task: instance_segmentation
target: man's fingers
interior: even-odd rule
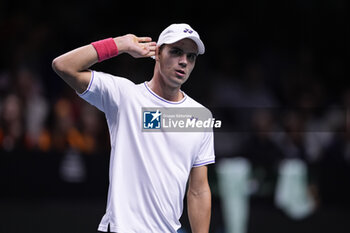
[[[145,57],[150,57],[155,55],[156,45],[157,45],[156,42],[152,41],[152,38],[150,37],[138,37],[134,36],[134,44],[136,41],[136,47],[133,47],[133,51],[130,51],[129,54],[136,58]]]
[[[155,54],[155,46],[152,46],[148,48],[146,53],[143,55],[146,57],[154,56]]]
[[[151,51],[155,51],[156,47],[156,43],[154,42],[150,42],[152,43],[144,43],[140,44],[141,48],[145,49],[143,50]]]
[[[152,43],[142,43],[138,45],[144,50],[151,51],[151,50],[155,51],[156,47],[156,46],[155,42],[150,42]]]
[[[152,42],[148,44],[148,52],[146,56],[149,57],[155,56],[156,46],[156,42]]]
[[[149,46],[149,50],[151,51],[155,51],[156,50],[156,46],[154,45],[155,46],[151,46],[153,45]]]
[[[150,51],[146,56],[146,57],[150,57],[155,56],[155,51]]]
[[[150,37],[138,37],[138,42],[144,43],[147,42],[151,42],[152,40],[152,38]]]

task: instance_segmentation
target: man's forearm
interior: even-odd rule
[[[208,233],[209,231],[210,222],[211,214],[211,194],[209,186],[207,190],[200,193],[196,193],[189,190],[187,194],[187,200],[188,214],[191,227],[192,231],[192,233]]]
[[[87,45],[73,50],[58,57],[53,60],[52,65],[53,68],[58,75],[74,89],[80,93],[86,90],[90,80],[91,76],[88,70],[91,66],[99,61],[110,58],[122,53],[128,53],[134,57],[149,57],[155,55],[156,43],[152,41],[150,37],[137,37],[131,34],[113,38],[115,44],[114,49],[110,50],[110,40],[107,41],[107,44],[102,45],[102,50],[99,50],[100,46],[94,47],[96,45]]]

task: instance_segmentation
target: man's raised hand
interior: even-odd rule
[[[155,55],[156,46],[156,42],[153,42],[151,38],[149,37],[138,37],[132,34],[128,34],[126,35],[114,38],[114,40],[117,45],[119,52],[119,54],[123,53],[127,53],[136,58],[146,57],[150,57]]]

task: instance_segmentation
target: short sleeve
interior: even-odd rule
[[[208,132],[204,132],[203,139],[200,147],[199,152],[195,161],[194,162],[193,167],[197,167],[206,165],[210,164],[215,163],[214,146],[214,136],[212,131]]]
[[[80,97],[100,110],[107,114],[117,111],[119,106],[121,102],[121,99],[123,95],[123,91],[128,89],[130,85],[135,85],[130,81],[121,77],[111,75],[103,72],[91,71],[91,77],[90,82],[87,89],[81,94],[77,93]]]

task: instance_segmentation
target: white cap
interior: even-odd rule
[[[205,47],[203,43],[200,38],[199,34],[193,29],[192,29],[190,25],[183,23],[179,24],[172,24],[162,31],[162,32],[159,37],[157,42],[157,46],[161,46],[163,44],[171,44],[183,39],[187,38],[191,39],[197,44],[198,50],[198,54],[204,54],[205,50]]]

